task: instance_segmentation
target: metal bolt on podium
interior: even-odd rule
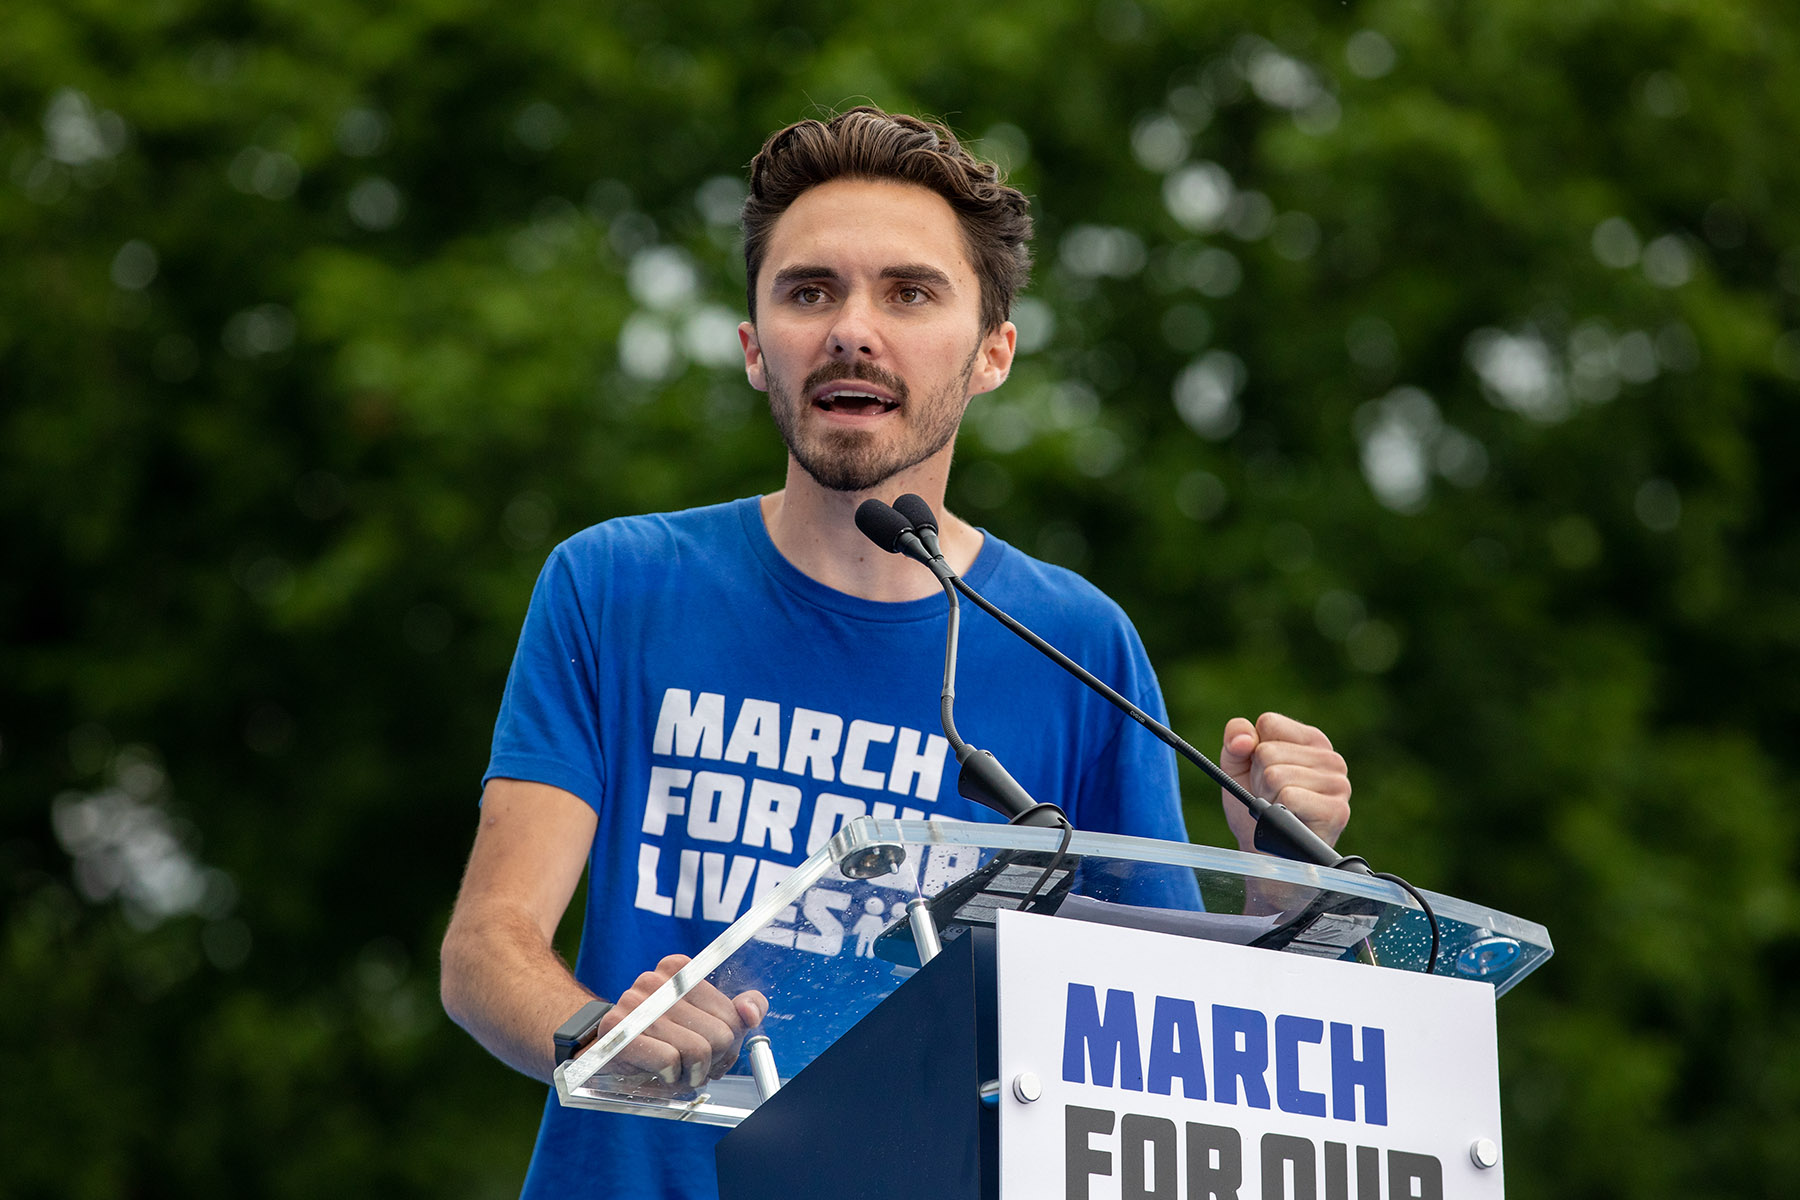
[[[780,1089],[781,1085],[769,1038],[764,1034],[758,1033],[748,1039],[745,1045],[752,1077],[761,1101],[766,1102]]]
[[[921,967],[936,957],[941,950],[937,927],[924,899],[920,897],[913,897],[906,906],[912,933],[919,957]]]

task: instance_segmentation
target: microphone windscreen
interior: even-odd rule
[[[899,553],[901,536],[912,530],[913,524],[893,508],[878,499],[870,498],[859,507],[855,515],[855,522],[860,531],[882,549],[891,553]]]
[[[938,527],[931,507],[923,498],[915,494],[908,493],[900,496],[893,503],[893,508],[909,522],[915,531],[924,530],[936,531]]]

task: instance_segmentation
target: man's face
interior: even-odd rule
[[[757,321],[739,326],[750,384],[768,393],[773,416],[793,459],[819,484],[835,491],[862,492],[949,449],[970,397],[1000,386],[1011,364],[1015,334],[1010,322],[984,335],[980,328],[979,280],[970,264],[956,217],[946,200],[924,187],[890,181],[836,180],[804,192],[775,223],[757,282]]]

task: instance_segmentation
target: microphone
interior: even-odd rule
[[[857,510],[854,519],[859,530],[879,547],[890,553],[903,553],[903,540],[910,537],[916,542],[917,538],[914,534],[914,523],[893,508],[875,499],[866,500]]]
[[[908,493],[900,496],[893,503],[894,510],[910,523],[916,535],[932,557],[941,560],[943,556],[938,542],[935,516],[927,502],[916,494]]]
[[[922,532],[910,518],[874,497],[862,502],[855,515],[856,527],[874,543],[890,553],[901,553],[930,568],[944,589],[949,603],[945,663],[940,710],[941,723],[961,767],[958,782],[959,793],[1006,816],[1012,823],[1070,828],[1066,815],[1055,805],[1036,801],[1005,769],[993,753],[971,746],[958,734],[953,720],[954,688],[960,624],[960,607],[954,584],[957,578],[936,548],[935,521],[927,504],[915,495],[901,498],[917,502],[928,522]]]
[[[952,571],[939,552],[927,563],[948,589],[959,591],[1010,630],[1127,714],[1201,770],[1249,810],[1257,825],[1254,841],[1257,848],[1284,858],[1365,874],[1373,873],[1361,857],[1341,855],[1287,808],[1251,793],[1184,739],[986,599]],[[936,545],[936,520],[926,500],[909,493],[895,500],[894,510],[917,531],[922,522],[929,528],[930,543]],[[922,536],[914,533],[912,539],[928,554]],[[919,559],[919,554],[908,548],[902,552]]]

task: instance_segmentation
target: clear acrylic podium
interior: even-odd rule
[[[980,1025],[980,976],[990,970],[994,912],[1008,908],[1419,972],[1426,969],[1432,937],[1425,915],[1405,891],[1383,880],[1228,850],[1121,836],[983,823],[865,819],[856,819],[763,896],[651,998],[554,1074],[563,1105],[724,1126],[751,1122],[720,1145],[722,1192],[728,1197],[753,1193],[726,1189],[728,1147],[753,1145],[752,1126],[766,1126],[776,1147],[789,1140],[805,1105],[829,1104],[833,1091],[899,1088],[886,1106],[904,1126],[905,1089],[896,1082],[936,1054],[957,1063],[955,1088],[968,1084],[972,1112],[990,1055],[971,1026]],[[607,1069],[623,1048],[702,980],[731,996],[754,988],[769,999],[769,1015],[729,1074],[693,1090]],[[1488,983],[1502,994],[1552,956],[1551,940],[1543,926],[1457,899],[1426,892],[1441,933],[1434,973]],[[918,1191],[920,1165],[937,1159],[908,1153],[896,1168],[909,1173],[899,1194],[950,1194]],[[1239,917],[1247,890],[1282,910],[1271,917]],[[809,1194],[782,1157],[783,1183],[768,1194]],[[883,1005],[914,975],[928,976],[891,1004]],[[942,944],[944,961],[920,970]]]

